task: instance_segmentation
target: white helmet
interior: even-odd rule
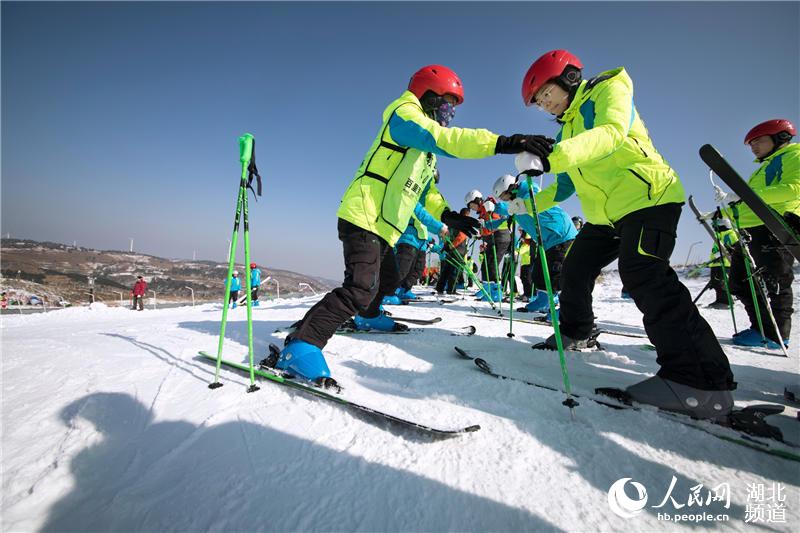
[[[236,270],[235,270],[232,272],[233,276],[238,276],[239,272]]]
[[[498,198],[504,193],[508,191],[511,186],[515,185],[517,181],[515,176],[509,174],[505,174],[496,180],[493,186],[493,193],[496,198]]]
[[[473,189],[466,194],[465,199],[465,204],[468,205],[472,202],[478,199],[482,200],[483,196],[481,192],[477,189]]]

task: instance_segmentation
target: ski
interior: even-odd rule
[[[713,146],[706,144],[701,147],[699,151],[701,158],[707,166],[725,182],[739,197],[764,223],[777,239],[796,259],[800,262],[800,238],[787,223],[782,216],[769,207],[753,190],[747,183]]]
[[[431,325],[442,321],[442,317],[437,317],[430,319],[419,319],[400,317],[395,316],[389,312],[385,312],[386,316],[390,317],[394,320],[399,322],[403,322],[418,325]]]
[[[435,435],[452,436],[478,431],[481,426],[475,425],[454,429],[445,429],[437,428],[392,415],[367,406],[350,401],[342,397],[327,392],[312,385],[308,385],[289,379],[265,369],[255,369],[254,373],[258,376],[274,383],[286,386],[292,389],[312,395],[324,400],[350,408],[393,423]],[[247,365],[237,363],[223,359],[221,364],[233,369],[249,373],[250,369]],[[201,350],[198,354],[206,360],[216,361],[217,357]]]
[[[627,332],[599,327],[598,331],[602,334],[634,338],[646,339],[648,338],[646,334],[640,333]],[[546,319],[546,315],[540,318],[528,319],[519,319],[515,318],[515,322],[546,326],[551,326],[551,322]],[[498,320],[507,320],[506,318],[498,316],[479,314],[469,314],[466,316]]]
[[[409,328],[392,331],[374,330],[364,330],[356,329],[352,321],[348,321],[337,329],[335,335],[402,335],[414,333],[421,333],[427,330],[423,328]],[[471,336],[475,334],[477,330],[475,326],[470,325],[454,329],[450,334],[452,336]],[[293,332],[296,328],[296,323],[286,328],[277,328],[273,333],[282,334],[287,334]]]
[[[638,405],[631,401],[624,390],[611,388],[600,388],[595,390],[595,396],[571,394],[575,398],[584,399],[603,406],[619,410],[629,410],[640,411],[644,408],[665,418],[702,431],[718,438],[775,456],[794,461],[800,462],[800,446],[783,441],[780,429],[767,423],[764,418],[783,412],[782,405],[768,404],[757,405],[734,410],[728,419],[727,424],[717,423],[707,420],[696,420],[684,415],[661,410],[654,407]],[[496,379],[512,381],[555,392],[566,394],[562,389],[552,386],[494,372],[490,364],[484,359],[472,356],[457,346],[455,350],[460,357],[472,361],[481,372]]]
[[[404,306],[405,305],[419,303],[435,303],[443,305],[444,304],[453,303],[459,301],[456,299],[438,299],[419,298],[415,299],[402,300]]]

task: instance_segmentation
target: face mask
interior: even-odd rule
[[[434,115],[435,119],[440,125],[445,127],[448,126],[451,121],[455,115],[455,106],[447,101],[445,101],[437,107],[434,111]]]

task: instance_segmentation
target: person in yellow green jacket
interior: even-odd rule
[[[706,306],[712,308],[727,309],[729,304],[725,286],[725,280],[723,276],[723,267],[729,271],[730,265],[729,257],[734,251],[734,245],[738,240],[735,231],[732,229],[730,221],[726,218],[714,218],[712,221],[713,229],[717,234],[720,242],[726,251],[721,254],[716,241],[712,247],[708,264],[710,268],[710,287],[714,289],[715,293],[715,301]]]
[[[395,254],[393,248],[415,214],[419,217],[423,208],[440,221],[440,236],[448,235],[450,228],[472,235],[477,232],[478,221],[450,210],[432,182],[435,157],[478,158],[529,151],[545,156],[551,151],[553,140],[542,136],[518,134],[506,137],[487,130],[448,127],[464,97],[461,79],[449,68],[439,65],[429,65],[416,72],[411,78],[407,90],[385,108],[378,133],[345,192],[337,212],[339,238],[343,244],[345,269],[343,285],[329,293],[313,306],[290,335],[279,357],[268,359],[267,364],[323,386],[335,384],[321,350],[337,329],[351,317],[357,329],[397,330],[400,326],[380,310],[382,298],[394,292],[400,282]],[[427,187],[426,198],[420,198]]]
[[[520,232],[521,243],[519,249],[520,276],[523,286],[523,294],[520,298],[524,301],[528,301],[532,297],[533,283],[533,271],[531,261],[531,239],[521,227]]]
[[[633,400],[699,418],[724,419],[732,409],[735,384],[727,358],[708,323],[701,317],[686,287],[682,285],[669,263],[685,193],[677,174],[656,150],[635,103],[632,79],[623,67],[608,70],[588,80],[583,78],[583,65],[577,57],[565,50],[552,50],[534,61],[523,79],[522,94],[526,107],[534,105],[555,117],[561,127],[551,154],[544,156],[524,154],[518,158],[518,169],[534,176],[546,171],[556,175],[555,181],[534,197],[541,212],[577,193],[586,220],[564,261],[561,280],[560,309],[561,332],[566,349],[586,347],[595,327],[591,295],[600,270],[617,258],[620,278],[643,316],[645,330],[657,353],[658,374],[625,389]],[[557,347],[554,335],[545,341],[549,347]]]
[[[756,125],[746,135],[744,141],[750,148],[759,166],[748,181],[748,185],[772,208],[794,226],[800,213],[800,144],[790,142],[796,134],[795,126],[788,119],[772,119]],[[748,247],[757,267],[763,269],[761,276],[766,285],[770,306],[778,327],[778,332],[767,317],[766,304],[757,292],[758,304],[768,348],[779,349],[780,339],[787,345],[790,335],[793,298],[792,284],[794,279],[793,266],[794,258],[777,240],[758,217],[743,203],[737,203],[738,225],[748,233],[751,239]],[[751,327],[738,333],[733,339],[734,344],[746,346],[761,346],[763,340],[759,329],[754,305],[748,283],[741,249],[737,248],[731,258],[731,291],[744,305],[751,323]],[[717,203],[733,203],[739,200],[738,196],[725,192],[717,186],[715,192]],[[734,212],[728,208],[725,215],[734,216]]]

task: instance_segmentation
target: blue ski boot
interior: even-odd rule
[[[282,350],[275,366],[278,369],[306,380],[320,384],[325,384],[327,379],[330,379],[330,371],[320,348],[299,339],[293,339]]]
[[[488,296],[481,291],[481,298],[478,299],[481,301],[491,301],[497,303],[501,301],[502,297],[498,286],[496,282],[491,282],[484,285],[484,288],[488,294],[489,298],[486,297]]]
[[[779,343],[768,338],[763,338],[760,333],[760,332],[752,328],[750,328],[733,335],[733,342],[735,345],[747,347],[765,347],[771,349],[780,349]],[[784,346],[788,348],[788,340],[784,341]]]
[[[382,300],[382,304],[380,305],[402,305],[402,300],[396,295],[391,295],[389,296],[385,296]]]
[[[549,313],[549,302],[548,295],[546,291],[537,290],[535,295],[526,306],[527,312],[544,313]],[[557,306],[559,300],[558,293],[554,294],[554,302]]]
[[[401,300],[415,300],[419,297],[409,289],[405,289],[400,286],[396,291],[396,296]]]
[[[257,300],[253,302],[252,301],[252,305],[255,307],[256,307],[260,306],[260,302]]]
[[[408,330],[408,327],[395,321],[381,312],[377,317],[367,318],[357,315],[353,319],[356,329],[364,331],[374,330],[391,332],[394,331],[403,331]]]

